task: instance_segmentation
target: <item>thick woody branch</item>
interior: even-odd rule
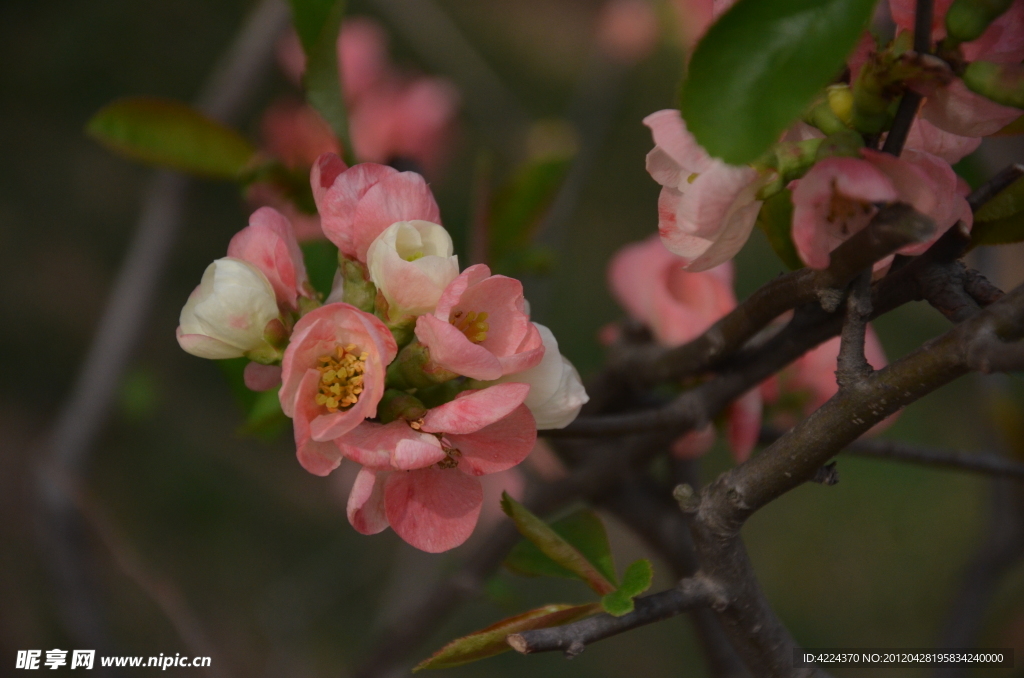
[[[602,614],[567,625],[546,629],[534,630],[508,636],[507,641],[516,651],[525,654],[561,650],[570,658],[580,655],[588,644],[646,625],[672,617],[698,606],[718,606],[722,604],[714,584],[699,575],[683,580],[676,588],[635,599],[635,611],[620,617]]]

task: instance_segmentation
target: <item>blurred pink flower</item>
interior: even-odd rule
[[[305,469],[317,475],[326,475],[340,463],[340,454],[329,442],[355,428],[366,419],[376,416],[376,409],[384,391],[385,367],[396,357],[397,347],[391,332],[374,316],[343,303],[331,303],[309,312],[297,322],[282,361],[282,385],[279,396],[283,412],[293,419],[298,458]]]
[[[476,391],[463,392],[455,400],[428,411],[417,430],[401,419],[385,425],[365,423],[338,441],[340,450],[349,458],[363,465],[349,498],[348,509],[349,520],[356,530],[366,534],[378,533],[389,526],[404,540],[416,548],[433,553],[445,551],[462,544],[472,533],[480,515],[483,498],[480,476],[507,471],[522,462],[532,450],[536,440],[536,428],[529,410],[522,404],[530,387],[523,384],[507,383]]]
[[[658,25],[656,12],[650,0],[609,0],[602,5],[597,17],[596,34],[597,43],[609,57],[616,61],[628,64],[637,63],[647,57],[655,48],[658,38]]]
[[[981,139],[977,137],[956,135],[939,128],[924,118],[917,117],[912,125],[905,143],[905,148],[920,150],[940,158],[951,164],[957,163],[964,157],[974,152],[981,145]]]
[[[651,129],[656,146],[647,156],[647,171],[663,187],[659,200],[659,232],[667,249],[684,258],[686,269],[702,271],[716,266],[732,258],[748,240],[762,203],[755,197],[762,183],[759,173],[752,168],[732,166],[710,157],[687,130],[678,110],[666,109],[647,116],[643,122]]]
[[[362,163],[349,168],[337,155],[323,154],[314,164],[311,173],[311,185],[325,235],[347,256],[365,263],[369,246],[384,230],[396,222],[421,220],[440,224],[439,209],[430,190],[422,176],[412,172],[400,172],[388,166],[371,163]]]
[[[517,280],[503,276],[492,276],[487,265],[478,264],[468,268],[450,283],[441,296],[433,313],[421,315],[417,320],[415,330],[418,340],[430,349],[431,360],[444,369],[478,380],[493,380],[531,368],[541,362],[545,350],[539,331],[530,321],[526,312],[522,284]]]
[[[673,0],[679,33],[686,51],[691,52],[716,19],[733,5],[737,0]]]
[[[667,346],[677,346],[698,337],[737,305],[732,287],[733,267],[730,261],[703,272],[686,271],[683,260],[667,251],[658,237],[653,236],[644,241],[628,245],[619,250],[611,260],[608,271],[609,284],[613,295],[632,317],[648,326],[658,343]],[[727,410],[728,440],[735,459],[739,462],[746,461],[756,442],[760,428],[761,396],[757,388],[736,400]],[[673,453],[679,458],[690,458],[701,455],[711,447],[715,438],[713,426],[681,436],[673,445]]]
[[[801,418],[810,415],[839,391],[835,376],[841,339],[834,337],[808,352],[763,385],[761,389],[765,402],[772,406],[774,420],[777,425],[788,427],[793,425]],[[877,370],[887,366],[887,358],[879,340],[872,327],[867,325],[865,340],[865,356],[869,364]],[[898,415],[893,415],[871,429],[870,434],[877,434],[892,423]]]
[[[657,235],[643,241],[627,245],[618,251],[611,260],[608,271],[609,284],[613,295],[631,316],[649,327],[658,343],[668,346],[676,346],[697,337],[736,306],[736,300],[732,287],[732,262],[727,262],[705,272],[690,272],[685,269],[685,261],[667,251]]]
[[[314,293],[310,287],[302,253],[291,224],[285,216],[271,207],[261,207],[250,215],[249,225],[232,237],[226,255],[252,263],[261,271],[273,287],[278,304],[288,310],[296,311],[298,296],[312,297]]]
[[[289,98],[283,98],[271,104],[265,112],[261,121],[261,134],[266,149],[291,169],[303,169],[311,167],[318,157],[325,153],[340,153],[340,147],[331,129],[319,114],[310,106]]]

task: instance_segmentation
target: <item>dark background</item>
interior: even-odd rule
[[[209,261],[222,255],[231,235],[246,224],[247,210],[233,185],[196,183],[188,204],[185,224],[112,416],[89,457],[84,500],[94,514],[86,548],[114,648],[123,655],[194,654],[194,647],[210,646],[220,676],[345,676],[378,628],[452,563],[451,557],[416,554],[393,534],[361,537],[346,522],[343,480],[314,478],[296,464],[289,435],[272,442],[238,434],[243,418],[216,365],[182,353],[173,338],[178,312]],[[60,609],[68,601],[51,583],[37,515],[36,471],[46,433],[68,394],[133,231],[150,170],[115,157],[84,136],[83,124],[100,106],[123,94],[150,94],[191,100],[251,4],[241,0],[57,1],[0,1],[0,637],[0,676],[12,674],[17,649],[78,648],[63,628]],[[762,587],[799,642],[810,647],[928,647],[934,644],[959,577],[980,539],[988,505],[988,482],[977,477],[877,461],[841,458],[839,486],[802,486],[756,515],[744,532]],[[655,232],[658,187],[645,173],[642,160],[652,144],[640,118],[672,103],[680,72],[678,53],[664,46],[625,76],[610,132],[582,192],[538,319],[553,327],[563,350],[586,376],[602,363],[595,331],[621,315],[605,289],[604,265],[618,246]],[[583,0],[440,0],[440,4],[534,118],[563,117],[587,62],[596,3]],[[702,676],[705,670],[685,619],[675,619],[600,643],[569,664],[555,654],[531,657],[510,654],[452,671],[452,675]],[[978,448],[999,444],[992,400],[1012,398],[1015,380],[964,379],[910,407],[885,435],[943,447]],[[585,588],[572,583],[520,579],[503,572],[491,584],[488,598],[473,603],[440,628],[418,658],[455,636],[537,604],[588,600]],[[469,211],[471,169],[481,136],[466,122],[458,150],[444,177],[433,183],[447,224],[460,239]],[[1017,566],[999,586],[986,624],[985,645],[1018,648],[1018,665],[1024,664],[1024,568]],[[891,360],[948,327],[946,321],[925,305],[909,305],[876,323]],[[784,269],[757,232],[737,260],[739,297]],[[1019,249],[981,262],[1006,286],[1020,280]],[[241,129],[255,139],[259,108],[289,86],[276,74],[267,81]],[[610,521],[620,566],[645,553],[639,541]],[[983,151],[975,166],[989,169],[1016,151],[1005,139]],[[405,38],[395,33],[392,54],[403,64],[419,61]],[[726,451],[716,448],[704,463],[708,476],[730,464]],[[666,569],[656,561],[656,588],[671,585]],[[868,669],[850,669],[837,675],[884,675]],[[366,3],[354,3],[353,12],[373,12]],[[908,669],[885,675],[925,675]]]

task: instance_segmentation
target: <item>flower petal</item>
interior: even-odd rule
[[[507,416],[498,421],[468,435],[460,435],[450,434],[446,436],[450,443],[461,452],[458,469],[466,473],[477,476],[507,470],[521,463],[532,451],[537,439],[537,428],[530,410],[524,405],[520,405]]]
[[[480,481],[455,469],[442,470],[429,468],[412,471],[391,473],[385,485],[385,503],[387,519],[394,531],[405,541],[418,549],[432,553],[447,551],[465,542],[473,532],[480,513],[483,497]]]
[[[364,467],[359,472],[351,490],[347,504],[347,514],[350,524],[361,534],[370,535],[379,533],[389,526],[385,508],[385,485],[390,473]]]
[[[502,383],[479,390],[463,392],[453,401],[429,410],[424,419],[422,430],[429,432],[453,434],[466,434],[475,432],[505,417],[522,404],[529,392],[530,385],[522,383]]]

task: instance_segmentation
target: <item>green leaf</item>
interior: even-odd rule
[[[145,97],[130,97],[114,101],[97,112],[87,124],[86,130],[89,135],[110,149],[129,158],[209,178],[236,180],[248,169],[255,155],[255,149],[234,130],[211,119],[185,104],[174,100]]]
[[[295,25],[306,56],[306,68],[303,81],[307,101],[326,121],[340,141],[346,162],[350,165],[355,164],[348,128],[348,118],[342,92],[336,45],[345,9],[345,0],[290,0]]]
[[[971,248],[983,245],[993,245],[1010,244],[1024,241],[1024,213],[1018,213],[1008,217],[991,221],[976,222],[972,229],[971,238]]]
[[[782,262],[792,271],[804,267],[792,239],[792,227],[793,207],[790,189],[784,189],[765,200],[757,218],[757,224],[765,234],[771,246]]]
[[[975,222],[994,221],[1015,215],[1024,212],[1024,177],[1018,179],[997,194],[983,205],[974,215]]]
[[[508,635],[536,629],[547,628],[567,624],[593,615],[600,612],[600,606],[595,603],[584,605],[554,604],[535,609],[503,620],[486,628],[452,641],[415,667],[414,672],[426,669],[438,669],[449,668],[491,657],[511,649],[505,640]]]
[[[497,263],[522,252],[529,247],[537,226],[565,178],[571,162],[571,157],[561,156],[543,158],[526,162],[504,185],[497,193],[492,202],[489,215],[489,252],[491,260]]]
[[[605,528],[599,517],[591,510],[581,509],[552,523],[550,527],[559,536],[575,548],[602,574],[613,584],[617,581],[614,564]],[[523,540],[513,548],[503,564],[512,572],[525,576],[543,576],[582,579],[580,576],[560,565],[546,555],[531,541]]]
[[[544,522],[507,494],[503,493],[501,505],[503,510],[515,523],[520,533],[538,547],[543,554],[581,579],[599,595],[604,595],[616,589],[614,582],[575,547]]]
[[[983,205],[975,214],[971,237],[971,246],[1007,244],[1024,241],[1024,178],[1020,178]]]
[[[641,559],[631,564],[626,570],[623,576],[622,585],[615,591],[605,595],[600,602],[606,612],[614,616],[622,616],[633,611],[635,606],[634,598],[645,592],[650,588],[653,578],[653,568],[649,560]]]
[[[870,19],[876,0],[740,0],[711,27],[694,52],[682,91],[682,113],[689,130],[710,154],[732,164],[744,164],[754,160],[777,140],[782,131],[798,118],[824,87],[836,77]]]
[[[325,297],[329,295],[334,281],[335,274],[338,268],[338,250],[334,244],[326,240],[311,240],[300,243],[309,280],[316,291]]]

